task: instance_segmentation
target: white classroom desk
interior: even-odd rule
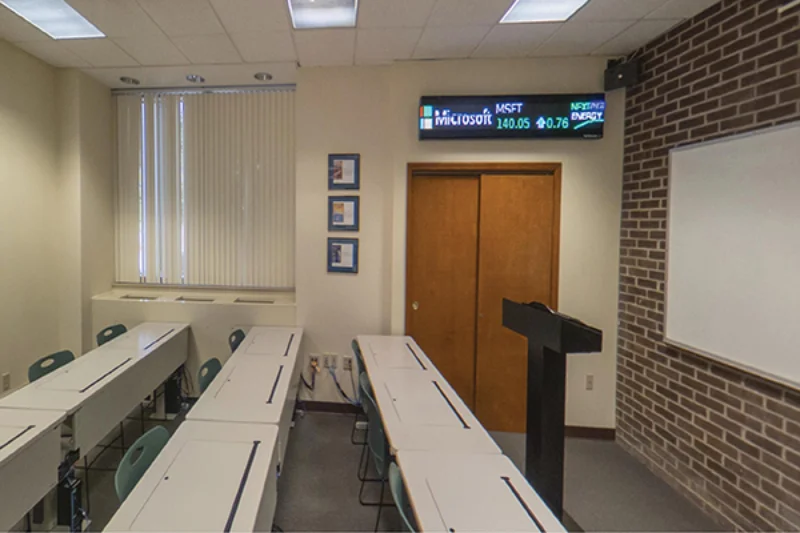
[[[396,370],[380,374],[376,380],[370,372],[370,377],[388,441],[392,452],[417,450],[501,454],[501,450],[446,380],[437,371]]]
[[[232,423],[267,424],[275,425],[278,429],[279,461],[283,461],[294,409],[295,397],[290,395],[290,391],[294,389],[296,397],[297,387],[291,383],[295,361],[282,357],[255,357],[237,353],[229,359],[186,416],[186,420]]]
[[[82,457],[94,447],[147,396],[186,361],[188,348],[188,323],[142,323],[123,335],[75,360],[0,400],[0,408],[59,410],[66,414],[72,426],[73,436],[72,448],[80,451]]]
[[[293,403],[297,395],[299,388],[302,365],[298,363],[298,356],[303,334],[303,329],[298,327],[269,327],[255,326],[250,329],[242,343],[234,353],[232,357],[247,356],[262,358],[271,358],[282,361],[284,365],[292,367],[291,373],[290,388],[288,395]]]
[[[480,455],[439,452],[400,451],[397,458],[407,492],[419,529],[424,532],[493,532],[497,533],[524,532],[565,532],[566,530],[511,461],[503,455]]]
[[[277,468],[276,446],[277,426],[261,424],[238,424],[192,421],[185,421],[174,434],[108,524],[105,531],[134,531],[185,532],[208,531],[271,531],[276,502]]]
[[[0,408],[0,481],[0,531],[8,531],[46,494],[58,483],[58,468],[61,461],[61,440],[60,427],[65,418],[65,412],[59,411]]]
[[[379,374],[400,370],[413,370],[433,372],[438,373],[438,371],[424,352],[410,336],[369,336],[364,335],[355,337],[360,348],[366,369],[374,382]]]

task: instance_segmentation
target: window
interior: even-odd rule
[[[121,94],[117,96],[118,168],[116,204],[116,274],[118,282],[152,283],[206,286],[284,288],[294,287],[295,191],[294,164],[294,90],[283,89],[270,91],[155,93]]]

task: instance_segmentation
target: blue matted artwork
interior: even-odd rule
[[[329,154],[328,159],[328,168],[329,190],[360,190],[360,154]]]
[[[360,205],[360,198],[357,196],[332,196],[328,198],[328,231],[359,231]]]
[[[347,273],[358,274],[358,239],[350,239],[328,238],[327,264],[327,271],[330,273]]]

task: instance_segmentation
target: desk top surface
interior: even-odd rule
[[[0,400],[0,407],[36,409],[57,409],[71,414],[76,411],[85,400],[101,390],[128,369],[151,354],[168,341],[189,327],[188,324],[150,322],[141,324],[123,335],[91,351],[60,368]]]
[[[0,466],[14,458],[33,442],[49,431],[57,429],[65,418],[65,413],[61,411],[51,410],[0,408]]]
[[[261,423],[278,424],[288,394],[294,363],[290,358],[276,357],[260,357],[242,356],[237,352],[227,362],[187,415],[187,420],[201,420],[227,422]]]
[[[365,365],[371,376],[380,373],[385,373],[397,370],[407,371],[414,370],[422,372],[438,372],[430,360],[411,336],[358,336],[357,340],[363,356]]]
[[[253,531],[268,476],[278,474],[270,468],[277,437],[277,427],[263,424],[226,424],[213,422],[185,421],[178,429],[108,524],[105,531]]]
[[[482,455],[436,452],[400,451],[397,456],[404,482],[419,528],[424,531],[487,532],[505,533],[514,532],[566,532],[564,528],[512,462],[503,455]]]
[[[257,326],[250,329],[242,343],[236,351],[234,355],[242,355],[268,357],[280,357],[296,359],[303,333],[302,328],[292,327],[265,327]]]
[[[500,454],[501,450],[446,380],[437,372],[420,372],[416,370],[396,370],[389,373],[379,374],[375,380],[370,372],[375,397],[392,451],[417,450],[434,450],[479,453]]]

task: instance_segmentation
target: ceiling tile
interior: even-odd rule
[[[168,38],[162,34],[148,36],[144,35],[135,37],[124,37],[113,39],[116,44],[142,65],[149,66],[174,65],[186,64],[188,60]]]
[[[291,32],[273,32],[260,31],[256,32],[232,33],[231,38],[245,62],[252,62],[289,61],[295,60],[296,56]]]
[[[305,67],[316,66],[353,65],[356,31],[354,30],[328,29],[330,30],[308,30],[296,31],[294,35],[296,48],[300,64]]]
[[[233,44],[227,34],[221,33],[220,34],[176,37],[172,39],[173,42],[184,55],[194,64],[242,63],[241,57]]]
[[[110,67],[133,66],[138,65],[138,63],[113,42],[109,39],[78,39],[63,41],[66,47],[71,51],[89,63],[92,67]]]
[[[541,24],[519,24],[497,25],[492,29],[471,57],[480,58],[524,57],[531,54],[564,24],[558,23],[543,23]]]
[[[597,55],[625,55],[643,46],[681,22],[683,19],[674,19],[672,20],[643,20],[638,22],[614,38],[604,44],[594,52]]]
[[[605,43],[618,35],[632,25],[634,21],[578,22],[568,21],[534,52],[533,56],[573,56],[589,54]]]
[[[637,20],[643,18],[656,9],[662,6],[667,0],[591,0],[586,4],[569,20],[578,22],[593,21],[632,20]]]
[[[649,14],[646,18],[659,19],[665,19],[688,18],[692,18],[720,0],[669,0],[660,8]]]
[[[226,30],[230,33],[238,33],[262,31],[289,31],[291,28],[287,0],[210,0],[211,4]]]
[[[15,45],[33,55],[53,66],[58,67],[90,67],[89,63],[72,52],[64,45],[65,41],[60,41],[50,40],[48,41],[37,41],[16,43]]]
[[[39,30],[23,19],[4,7],[0,6],[0,37],[12,42],[39,41],[52,41],[51,37]]]
[[[223,33],[224,30],[208,0],[138,0],[143,9],[147,12],[168,36],[209,35]]]
[[[410,59],[417,43],[422,33],[422,28],[385,28],[383,29],[361,29],[357,31],[355,59],[357,64],[383,63],[399,59]]]
[[[206,79],[206,86],[242,86],[246,85],[259,86],[281,84],[291,84],[296,82],[296,65],[293,61],[292,62],[269,63],[230,65],[208,65],[194,66],[193,69],[202,74]],[[131,76],[140,80],[141,84],[140,88],[167,87],[199,87],[186,80],[187,71],[186,67],[171,67],[105,68],[95,68],[83,69],[86,73],[108,86],[113,88],[130,89],[129,85],[122,84],[118,79],[122,76]],[[267,72],[273,75],[273,80],[268,84],[258,81],[254,77],[255,72]]]
[[[381,28],[414,27],[423,28],[437,0],[359,0],[358,28]]]
[[[493,25],[499,22],[514,0],[438,0],[428,20],[427,26],[468,26]]]
[[[426,28],[421,37],[414,52],[413,57],[419,59],[465,58],[471,55],[489,31],[492,26],[473,26],[471,27],[448,27]]]
[[[69,4],[109,37],[123,37],[149,35],[162,35],[161,30],[144,11],[135,0],[67,0]]]

